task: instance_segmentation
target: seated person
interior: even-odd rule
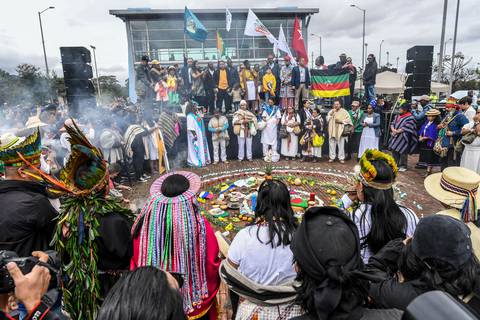
[[[150,191],[151,195],[139,215],[132,229],[134,244],[134,253],[131,263],[131,269],[146,266],[155,266],[164,271],[184,275],[184,285],[180,290],[183,300],[184,313],[190,318],[199,318],[205,316],[216,316],[215,297],[220,285],[218,270],[220,262],[218,256],[219,251],[218,244],[213,231],[206,218],[202,217],[196,203],[196,197],[201,184],[200,177],[190,172],[178,171],[163,175],[152,184]]]
[[[357,227],[342,211],[334,207],[313,207],[306,211],[303,220],[294,236],[291,247],[296,262],[297,278],[300,284],[297,288],[297,301],[307,313],[294,319],[300,320],[351,319],[369,320],[390,319],[401,319],[402,312],[396,309],[384,310],[367,309],[366,304],[368,296],[369,280],[368,275],[362,273],[363,265],[360,253],[360,243]]]
[[[297,225],[291,206],[289,190],[285,184],[278,180],[267,180],[260,184],[255,211],[255,223],[239,231],[228,250],[228,260],[222,264],[221,275],[232,291],[236,292],[242,299],[238,308],[236,319],[266,319],[270,313],[280,314],[286,319],[302,314],[301,308],[294,303],[295,293],[293,286],[293,281],[296,275],[293,263],[293,256],[290,248],[290,244]]]

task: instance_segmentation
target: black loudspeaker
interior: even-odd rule
[[[407,76],[405,84],[404,99],[411,101],[412,96],[418,96],[431,93],[431,81],[433,57],[433,46],[415,46],[407,50],[407,60],[406,69]]]
[[[91,55],[89,50],[84,47],[60,47],[62,62],[64,64],[70,64],[87,63],[91,63]]]
[[[62,65],[69,109],[71,115],[78,115],[79,112],[87,108],[92,108],[96,106],[95,89],[91,80],[93,76],[92,68],[90,64],[91,60],[90,51],[83,47],[61,47],[60,49],[62,60]]]
[[[407,60],[417,60],[415,61],[423,60],[430,61],[428,60],[433,60],[433,46],[415,46],[407,50]]]
[[[422,60],[418,61],[415,60],[407,62],[405,72],[409,74],[414,73],[431,73],[432,71],[432,64],[427,61]]]

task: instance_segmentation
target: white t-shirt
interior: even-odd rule
[[[231,261],[239,266],[238,270],[245,276],[256,283],[263,285],[280,285],[292,280],[297,276],[293,264],[293,254],[290,249],[290,246],[280,246],[272,248],[271,243],[267,244],[269,237],[267,226],[260,226],[258,234],[263,243],[260,242],[257,237],[257,226],[250,226],[240,230],[229,247],[228,257]]]
[[[475,117],[476,113],[475,109],[474,109],[471,105],[468,109],[463,112],[466,117],[467,118],[469,122],[473,122],[474,120],[473,118]]]

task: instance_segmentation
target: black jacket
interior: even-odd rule
[[[366,64],[363,75],[363,79],[364,85],[375,85],[376,81],[377,68],[377,64],[375,60],[373,60],[373,61]]]
[[[409,303],[413,301],[418,296],[428,291],[424,287],[420,281],[416,280],[400,283],[395,276],[398,268],[397,263],[404,245],[401,239],[396,239],[391,241],[386,245],[375,255],[370,258],[368,263],[365,268],[365,272],[377,276],[383,280],[375,283],[371,283],[369,294],[375,307],[380,308],[396,308],[401,310],[405,310]]]
[[[45,187],[39,183],[27,181],[10,180],[0,181],[0,250],[7,250],[16,252],[20,257],[31,256],[32,251],[45,251],[51,248],[49,245],[54,232],[56,223],[54,219],[59,215],[48,199]]]
[[[236,84],[240,84],[240,80],[239,73],[236,67],[232,66],[233,67],[227,66],[227,69],[232,83],[232,87]]]
[[[208,69],[207,69],[203,78],[204,89],[208,91],[212,91],[216,88],[215,75],[216,70],[215,69],[212,75]],[[228,80],[228,76],[227,74],[227,78]]]

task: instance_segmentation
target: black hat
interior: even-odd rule
[[[141,61],[147,61],[148,62],[150,60],[148,56],[146,55],[145,55],[141,57]]]
[[[472,244],[470,236],[470,230],[464,222],[445,215],[433,215],[421,219],[418,224],[415,231],[412,242],[412,250],[414,254],[422,260],[429,259],[434,259],[449,263],[453,266],[460,266],[469,260],[472,255]]]
[[[400,108],[408,112],[411,110],[411,104],[409,103],[405,103],[401,105]]]

